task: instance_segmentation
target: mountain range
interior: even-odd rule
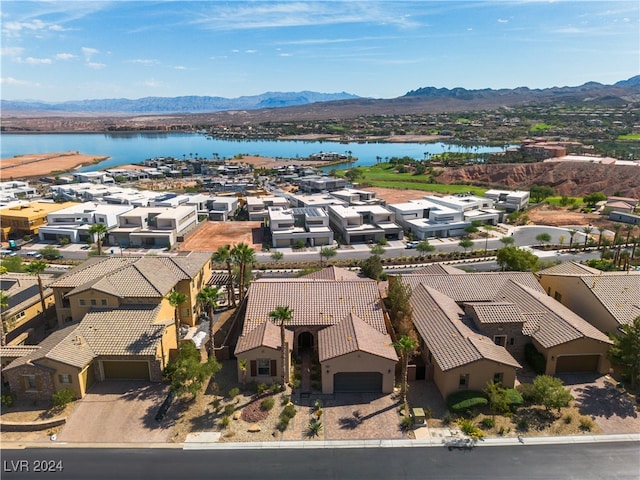
[[[310,104],[311,103],[360,98],[358,96],[343,92],[339,93],[322,93],[307,91],[300,92],[267,92],[259,95],[230,98],[206,96],[152,97],[146,97],[138,99],[97,99],[59,102],[29,101],[19,101],[1,100],[2,111],[13,111],[66,112],[104,114],[175,114],[204,113],[233,110],[253,110],[267,108],[277,108]]]
[[[511,89],[479,89],[422,87],[408,92],[402,96],[390,99],[378,99],[359,97],[350,93],[286,92],[268,92],[260,95],[231,98],[200,96],[162,97],[147,97],[135,100],[125,99],[101,99],[59,102],[25,101],[2,100],[0,104],[3,118],[10,117],[76,115],[99,117],[118,115],[193,115],[205,121],[215,118],[219,121],[240,122],[287,121],[335,118],[352,118],[363,115],[432,113],[469,111],[530,104],[566,103],[620,106],[640,101],[640,75],[609,85],[589,81],[582,85],[533,89],[522,87]]]

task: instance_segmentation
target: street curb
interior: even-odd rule
[[[381,439],[376,440],[290,441],[266,442],[248,442],[244,443],[224,442],[155,443],[91,443],[47,442],[2,442],[2,450],[19,450],[35,448],[60,449],[169,449],[198,450],[244,450],[267,449],[322,449],[329,448],[333,449],[354,448],[407,448],[450,447],[444,439],[409,440],[405,439]],[[480,440],[469,447],[517,446],[527,446],[560,444],[640,442],[640,433],[624,434],[584,435],[548,437],[525,437],[491,438]]]

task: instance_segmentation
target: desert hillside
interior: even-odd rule
[[[632,166],[621,166],[581,163],[562,162],[562,163],[500,164],[487,164],[453,168],[446,169],[438,178],[439,182],[448,184],[468,182],[472,184],[480,184],[495,187],[507,187],[511,189],[527,189],[533,184],[551,186],[558,195],[581,196],[598,190],[608,195],[619,195],[638,198],[640,194],[640,167]]]

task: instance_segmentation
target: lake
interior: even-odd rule
[[[149,158],[160,157],[188,158],[195,157],[211,158],[216,154],[221,158],[231,158],[239,154],[286,158],[303,158],[315,153],[324,152],[349,153],[358,159],[355,165],[371,165],[376,163],[378,156],[384,161],[390,158],[407,156],[419,160],[425,158],[425,153],[434,154],[450,151],[454,152],[469,151],[466,147],[441,143],[346,143],[323,141],[244,140],[240,141],[214,139],[198,133],[90,133],[88,134],[0,134],[0,158],[9,158],[17,155],[69,151],[78,151],[85,154],[111,157],[95,165],[84,167],[79,171],[91,171],[116,167],[120,165],[139,163]],[[472,152],[485,153],[501,151],[501,147],[490,147],[482,146]]]

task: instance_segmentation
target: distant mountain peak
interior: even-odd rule
[[[2,100],[1,105],[3,111],[25,111],[74,112],[104,114],[110,113],[133,114],[208,113],[233,110],[251,110],[267,108],[277,108],[304,105],[313,103],[343,100],[356,99],[361,97],[344,92],[336,93],[323,93],[308,91],[299,92],[267,92],[259,95],[230,98],[208,96],[146,97],[135,99],[120,98],[104,99],[90,99],[74,101],[56,102],[32,101],[18,101]]]

